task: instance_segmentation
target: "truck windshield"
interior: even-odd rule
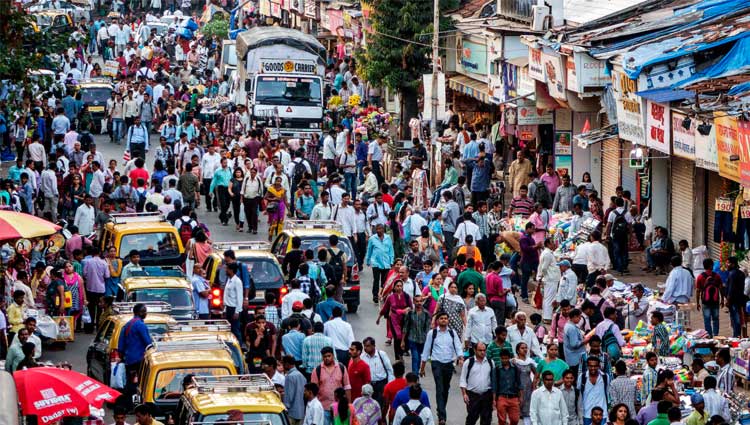
[[[255,94],[255,102],[263,104],[291,105],[306,106],[321,106],[322,98],[320,78],[302,77],[260,76],[257,80],[257,84]]]

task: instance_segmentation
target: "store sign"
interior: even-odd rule
[[[487,74],[487,46],[483,44],[474,43],[463,39],[462,37],[457,37],[457,65],[466,73],[471,73],[486,76]]]
[[[670,131],[670,111],[669,106],[648,100],[646,109],[647,115],[647,120],[646,139],[648,147],[664,153],[671,154],[669,141]]]
[[[584,92],[586,88],[601,88],[610,83],[611,79],[606,72],[605,62],[594,58],[585,53],[575,52],[573,58],[576,81],[574,85],[569,79],[568,84],[568,88],[573,91],[580,93]],[[570,57],[567,62],[571,62]]]
[[[279,3],[271,1],[270,6],[271,10],[271,14],[270,16],[281,19],[281,13],[282,7],[281,3]]]
[[[738,144],[740,159],[740,180],[743,186],[750,187],[750,122],[744,121],[738,121]]]
[[[572,155],[564,155],[562,156],[555,156],[554,163],[555,169],[561,177],[566,175],[568,176],[572,176]]]
[[[636,95],[637,87],[636,81],[630,79],[622,72],[613,72],[612,78],[613,94],[616,101],[618,130],[620,138],[640,145],[645,145],[646,143],[644,116],[642,112],[644,102],[640,97]]]
[[[717,172],[719,171],[718,160],[718,152],[716,140],[716,127],[712,126],[708,135],[702,135],[700,132],[696,131],[695,136],[695,166],[712,171]]]
[[[572,57],[568,57],[565,63],[566,73],[566,81],[567,87],[571,90],[578,92],[579,85],[576,66],[576,62]]]
[[[536,107],[535,101],[519,100],[518,111],[518,125],[530,125],[553,124],[553,116],[552,111],[542,111],[542,114]]]
[[[691,119],[689,128],[686,129],[683,125],[684,121],[687,116],[684,114],[672,111],[672,122],[671,126],[672,130],[672,146],[674,155],[692,160],[694,160],[696,151],[695,140],[696,128],[697,124],[695,119]]]
[[[718,153],[719,174],[724,177],[736,182],[740,182],[740,171],[738,131],[737,118],[728,116],[723,113],[715,113],[714,126],[716,129],[716,138]]]
[[[572,155],[572,146],[571,141],[572,133],[569,131],[557,131],[555,134],[555,143],[554,147],[555,155]]]
[[[270,16],[271,14],[271,4],[270,0],[260,0],[259,5],[259,11],[260,15],[266,16]]]
[[[536,139],[536,131],[537,129],[533,126],[519,125],[518,132],[518,138],[523,141],[532,141]]]
[[[317,17],[317,2],[314,0],[308,0],[304,1],[304,16],[312,19],[316,19]]]
[[[503,75],[489,75],[488,80],[488,91],[489,99],[490,103],[496,104],[500,104],[504,102],[507,98],[503,81]]]
[[[544,70],[549,92],[552,97],[563,100],[567,99],[566,90],[566,81],[565,58],[558,54],[544,52],[542,55],[542,59]]]
[[[518,90],[517,92],[518,96],[522,96],[531,94],[535,94],[535,80],[530,76],[529,72],[529,68],[527,65],[526,67],[518,68]]]
[[[672,62],[657,64],[650,68],[647,72],[643,72],[638,78],[638,85],[641,90],[648,90],[671,87],[692,76],[695,72],[695,66],[693,56],[685,56],[677,60]]]
[[[546,82],[544,69],[542,59],[542,53],[541,49],[537,49],[529,48],[529,63],[528,67],[529,71],[529,75],[532,79],[537,80],[542,82]]]

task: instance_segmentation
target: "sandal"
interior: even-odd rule
[[[391,339],[387,339],[385,342],[385,344],[389,346],[392,345],[392,341]]]

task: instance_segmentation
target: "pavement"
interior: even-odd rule
[[[379,326],[375,324],[379,307],[371,302],[371,296],[372,269],[366,268],[361,272],[362,294],[361,304],[357,314],[346,315],[353,327],[355,338],[361,340],[368,336],[374,337],[379,348],[385,350],[393,357],[393,348],[384,345],[386,330],[384,321]],[[220,224],[217,213],[207,213],[202,206],[198,212],[199,219],[206,223],[212,233],[212,240],[218,241],[265,240],[267,233],[267,223],[264,215],[257,235],[236,232],[232,221],[227,227]],[[86,350],[93,339],[93,335],[77,334],[75,342],[68,343],[64,351],[46,351],[41,360],[53,362],[67,361],[78,371],[85,373],[86,367]],[[462,399],[458,384],[459,377],[457,373],[452,380],[447,409],[448,415],[447,424],[465,423],[466,407]],[[642,264],[642,254],[632,253],[633,262],[630,267],[634,274],[617,278],[625,282],[640,282],[654,289],[658,283],[666,281],[666,276],[647,275],[640,271]],[[118,168],[122,169],[123,146],[111,144],[106,136],[96,136],[97,150],[103,154],[106,163],[110,159],[117,159]],[[433,406],[433,412],[437,418],[434,408],[435,400],[435,387],[430,368],[426,367],[427,376],[421,379],[423,387],[428,393]],[[721,335],[732,335],[727,314],[721,313]],[[691,328],[702,328],[702,315],[695,310],[691,318]],[[527,312],[535,311],[530,305],[521,304],[521,309]],[[153,148],[146,161],[150,168],[153,163]],[[411,358],[406,356],[405,360],[407,372],[410,370]],[[152,142],[156,143],[157,137],[152,134]],[[493,423],[497,423],[497,418],[493,417]]]

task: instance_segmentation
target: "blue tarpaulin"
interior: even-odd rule
[[[680,87],[686,87],[691,84],[705,80],[721,78],[736,75],[743,74],[750,71],[750,38],[745,37],[737,41],[727,54],[722,57],[719,61],[700,72],[681,82],[676,86]]]
[[[737,85],[731,88],[728,92],[729,95],[732,96],[738,95],[750,92],[750,82],[746,82]]]
[[[677,90],[670,88],[661,88],[659,89],[655,89],[637,92],[636,95],[651,101],[658,103],[662,103],[666,104],[673,101],[682,100],[694,97],[695,93],[688,90]]]

